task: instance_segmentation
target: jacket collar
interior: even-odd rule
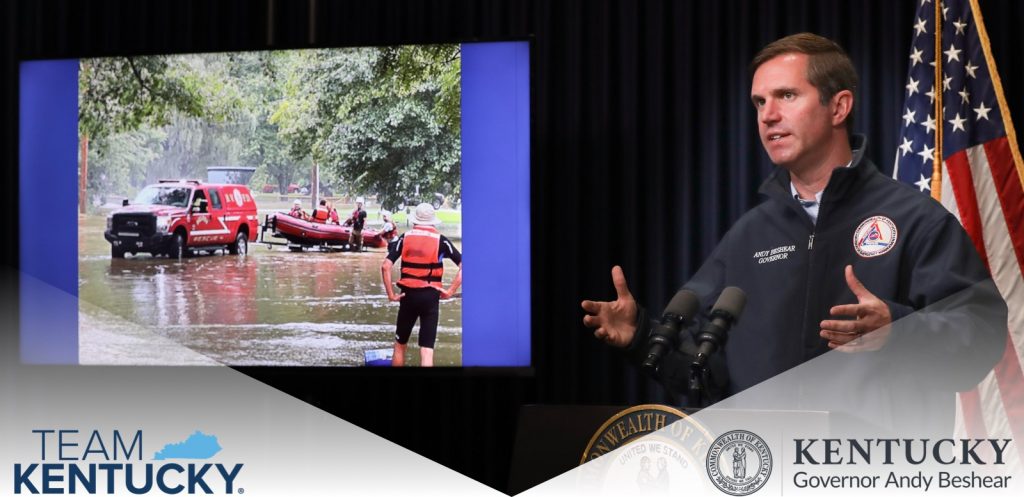
[[[854,135],[851,137],[852,161],[850,167],[834,169],[825,190],[823,201],[831,202],[844,197],[851,192],[854,186],[862,182],[878,170],[871,161],[865,155],[867,147],[866,137],[862,135]],[[795,200],[792,196],[790,186],[791,180],[789,171],[780,167],[776,167],[759,189],[759,193],[778,200],[796,204]]]

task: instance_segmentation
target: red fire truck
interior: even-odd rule
[[[157,184],[146,186],[130,204],[126,199],[123,206],[107,218],[107,226],[104,236],[111,245],[111,257],[123,258],[126,253],[135,254],[145,252],[155,256],[163,254],[180,259],[194,250],[216,251],[223,248],[232,254],[246,255],[249,239],[257,233],[258,225],[257,207],[253,196],[246,186],[231,184],[208,184],[195,180],[162,180]]]

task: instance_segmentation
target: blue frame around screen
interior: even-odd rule
[[[78,364],[78,305],[58,305],[57,302],[77,302],[78,290],[78,195],[77,152],[78,130],[78,60],[67,60],[23,62],[20,67],[19,170],[20,350],[23,363]]]
[[[463,366],[530,366],[530,190],[529,42],[501,42],[462,44],[462,183],[464,275],[463,308]],[[22,362],[40,364],[78,364],[78,307],[53,305],[55,293],[78,300],[78,177],[77,173],[78,119],[78,60],[67,60],[22,62],[20,70],[19,178],[20,262],[20,345]]]
[[[468,366],[528,366],[530,362],[530,210],[529,42],[462,44],[462,162],[464,279],[463,326],[463,365]]]

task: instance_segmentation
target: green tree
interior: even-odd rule
[[[461,121],[461,49],[459,45],[418,45],[414,46],[386,47],[379,49],[381,53],[377,69],[378,76],[393,79],[398,93],[406,95],[418,93],[430,86],[433,97],[432,110],[438,123],[458,133]]]
[[[168,123],[176,112],[197,117],[205,115],[204,99],[198,88],[198,81],[187,66],[168,57],[160,56],[119,57],[84,59],[80,62],[79,90],[80,96],[79,125],[80,133],[95,139],[118,132],[137,130],[143,123],[158,127]]]
[[[273,114],[282,104],[283,87],[287,84],[286,80],[287,74],[282,74],[282,67],[287,68],[296,56],[296,52],[261,52],[263,53],[239,54],[234,56],[232,67],[233,74],[238,78],[248,96],[247,107],[253,121],[252,133],[243,155],[246,163],[257,167],[262,174],[271,179],[278,185],[278,191],[284,194],[304,166],[308,166],[308,153],[291,152],[290,143],[283,135],[278,124],[272,118]]]
[[[89,160],[91,172],[88,177],[88,190],[91,196],[90,201],[94,202],[101,199],[104,194],[114,193],[131,197],[146,181],[146,172],[151,164],[162,154],[165,135],[163,130],[146,126],[133,131],[115,134],[110,136],[99,138],[89,150]]]
[[[161,128],[166,136],[161,145],[161,154],[148,168],[146,178],[147,182],[154,182],[160,179],[205,178],[207,169],[212,166],[239,164],[245,147],[244,143],[249,137],[248,125],[243,122],[213,123],[200,119],[178,115],[174,115],[170,124]]]
[[[218,59],[224,55],[187,55],[183,56],[155,56],[84,59],[80,62],[79,85],[80,98],[79,125],[81,148],[89,152],[80,158],[82,208],[84,212],[87,197],[110,192],[124,192],[160,177],[204,177],[207,165],[233,163],[242,147],[237,135],[237,124],[228,121],[238,114],[240,94],[226,76]],[[141,152],[151,151],[154,144],[150,140],[158,130],[164,138],[155,158]],[[138,140],[148,140],[144,148]],[[137,161],[129,166],[125,160]]]
[[[279,124],[281,134],[288,142],[293,157],[306,154],[337,178],[344,178],[351,182],[350,190],[376,193],[383,205],[393,207],[417,189],[424,193],[435,191],[458,195],[460,191],[461,165],[459,151],[460,129],[459,47],[453,44],[425,47],[412,46],[308,51],[292,62],[283,100],[270,120]]]

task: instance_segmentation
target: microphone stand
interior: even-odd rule
[[[746,296],[741,289],[734,287],[726,287],[719,296],[710,314],[709,319],[696,338],[697,348],[690,370],[690,375],[688,385],[689,396],[688,401],[693,407],[700,408],[705,407],[711,400],[708,387],[710,375],[707,366],[709,358],[716,350],[722,350],[726,344],[728,337],[727,333],[730,327],[735,323],[742,311],[746,301]]]
[[[661,321],[651,322],[652,329],[648,342],[648,354],[641,364],[643,370],[656,378],[663,386],[670,405],[685,407],[673,390],[660,377],[662,356],[669,351],[676,349],[686,352],[682,344],[687,343],[681,337],[683,333],[687,333],[685,327],[686,319],[670,314],[662,317]]]
[[[703,364],[702,357],[697,357],[691,365],[688,385],[687,404],[692,408],[701,408],[706,407],[708,399],[707,394],[706,396],[709,373],[705,365]]]

